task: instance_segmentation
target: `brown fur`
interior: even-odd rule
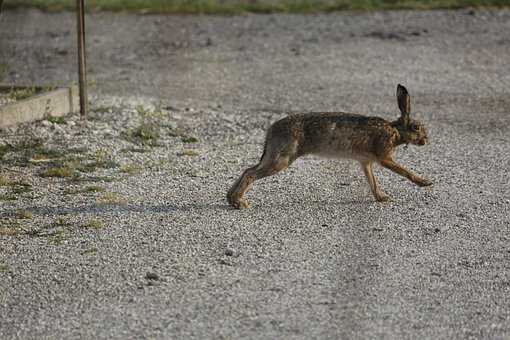
[[[250,207],[244,196],[249,191],[256,180],[273,175],[287,168],[299,157],[310,154],[335,158],[350,158],[359,161],[376,200],[381,202],[389,199],[380,189],[373,173],[373,163],[377,163],[386,168],[398,174],[407,178],[419,186],[429,186],[431,182],[417,176],[394,161],[393,156],[396,147],[403,144],[425,145],[427,141],[427,133],[422,123],[410,118],[410,98],[406,89],[402,85],[397,85],[397,98],[401,116],[395,121],[389,122],[381,118],[339,112],[317,113],[310,113],[288,116],[274,123],[268,130],[263,154],[259,164],[247,169],[233,185],[227,194],[228,203],[237,209]]]

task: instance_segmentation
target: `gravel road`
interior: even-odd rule
[[[510,339],[510,180],[510,68],[510,11],[447,11],[320,14],[316,15],[172,16],[94,13],[87,17],[90,88],[93,108],[89,122],[82,122],[77,115],[0,130],[0,280],[0,339],[84,338],[113,339]],[[259,181],[248,196],[253,208],[237,212],[226,205],[225,192],[243,169],[260,158],[264,132],[271,122],[292,112],[340,110],[396,119],[398,112],[394,91],[397,83],[405,84],[411,94],[414,115],[427,123],[431,145],[399,149],[397,160],[435,184],[423,189],[379,167],[375,173],[392,202],[376,203],[356,162],[303,158],[282,174]],[[75,81],[74,14],[18,10],[4,12],[0,20],[0,82],[61,84]]]

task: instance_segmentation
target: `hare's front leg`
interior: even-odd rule
[[[384,167],[402,176],[407,178],[411,181],[417,185],[422,187],[424,186],[428,186],[432,185],[432,182],[426,179],[420,177],[414,174],[410,171],[405,168],[394,161],[394,160],[390,158],[388,159],[384,159],[379,162]]]
[[[271,154],[266,152],[258,165],[246,169],[236,182],[231,187],[227,194],[227,202],[236,209],[249,208],[249,204],[243,196],[252,188],[254,181],[262,178],[273,175],[285,169],[289,166],[289,157]]]
[[[361,164],[362,168],[370,186],[372,192],[375,198],[378,202],[382,202],[390,200],[389,199],[389,197],[381,191],[379,187],[376,179],[373,173],[373,166],[372,168],[373,163],[369,161],[365,161],[367,162],[361,162]]]

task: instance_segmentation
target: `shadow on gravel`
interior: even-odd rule
[[[33,215],[46,216],[50,217],[81,213],[93,213],[97,214],[114,212],[121,213],[162,213],[183,212],[187,212],[205,210],[229,210],[230,206],[226,204],[215,203],[209,204],[197,204],[199,203],[179,206],[170,204],[164,204],[152,206],[146,205],[92,205],[72,207],[39,207],[41,206],[28,207],[24,210],[30,211]],[[14,217],[18,214],[18,209],[1,212],[0,218]]]
[[[93,204],[84,206],[68,207],[62,207],[36,206],[28,207],[24,210],[30,211],[35,216],[42,216],[51,217],[62,216],[70,214],[93,214],[116,213],[171,213],[213,210],[216,211],[230,211],[234,213],[240,212],[227,204],[219,203],[197,203],[180,205],[170,204],[152,205],[135,204],[117,205],[99,205]],[[374,203],[369,200],[355,199],[341,201],[314,201],[313,205],[320,210],[325,207],[334,206],[366,207]],[[299,209],[303,202],[292,202],[286,201],[272,204],[289,211]],[[20,209],[12,209],[0,213],[0,218],[12,218],[18,215]],[[271,209],[262,204],[254,204],[249,210],[262,211]],[[382,206],[390,206],[392,202],[388,202]]]

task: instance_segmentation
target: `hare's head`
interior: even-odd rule
[[[397,85],[397,95],[398,105],[401,112],[401,117],[395,122],[395,126],[398,130],[400,134],[402,143],[406,144],[425,145],[428,141],[427,133],[423,123],[410,117],[410,97],[405,87],[399,84]]]

